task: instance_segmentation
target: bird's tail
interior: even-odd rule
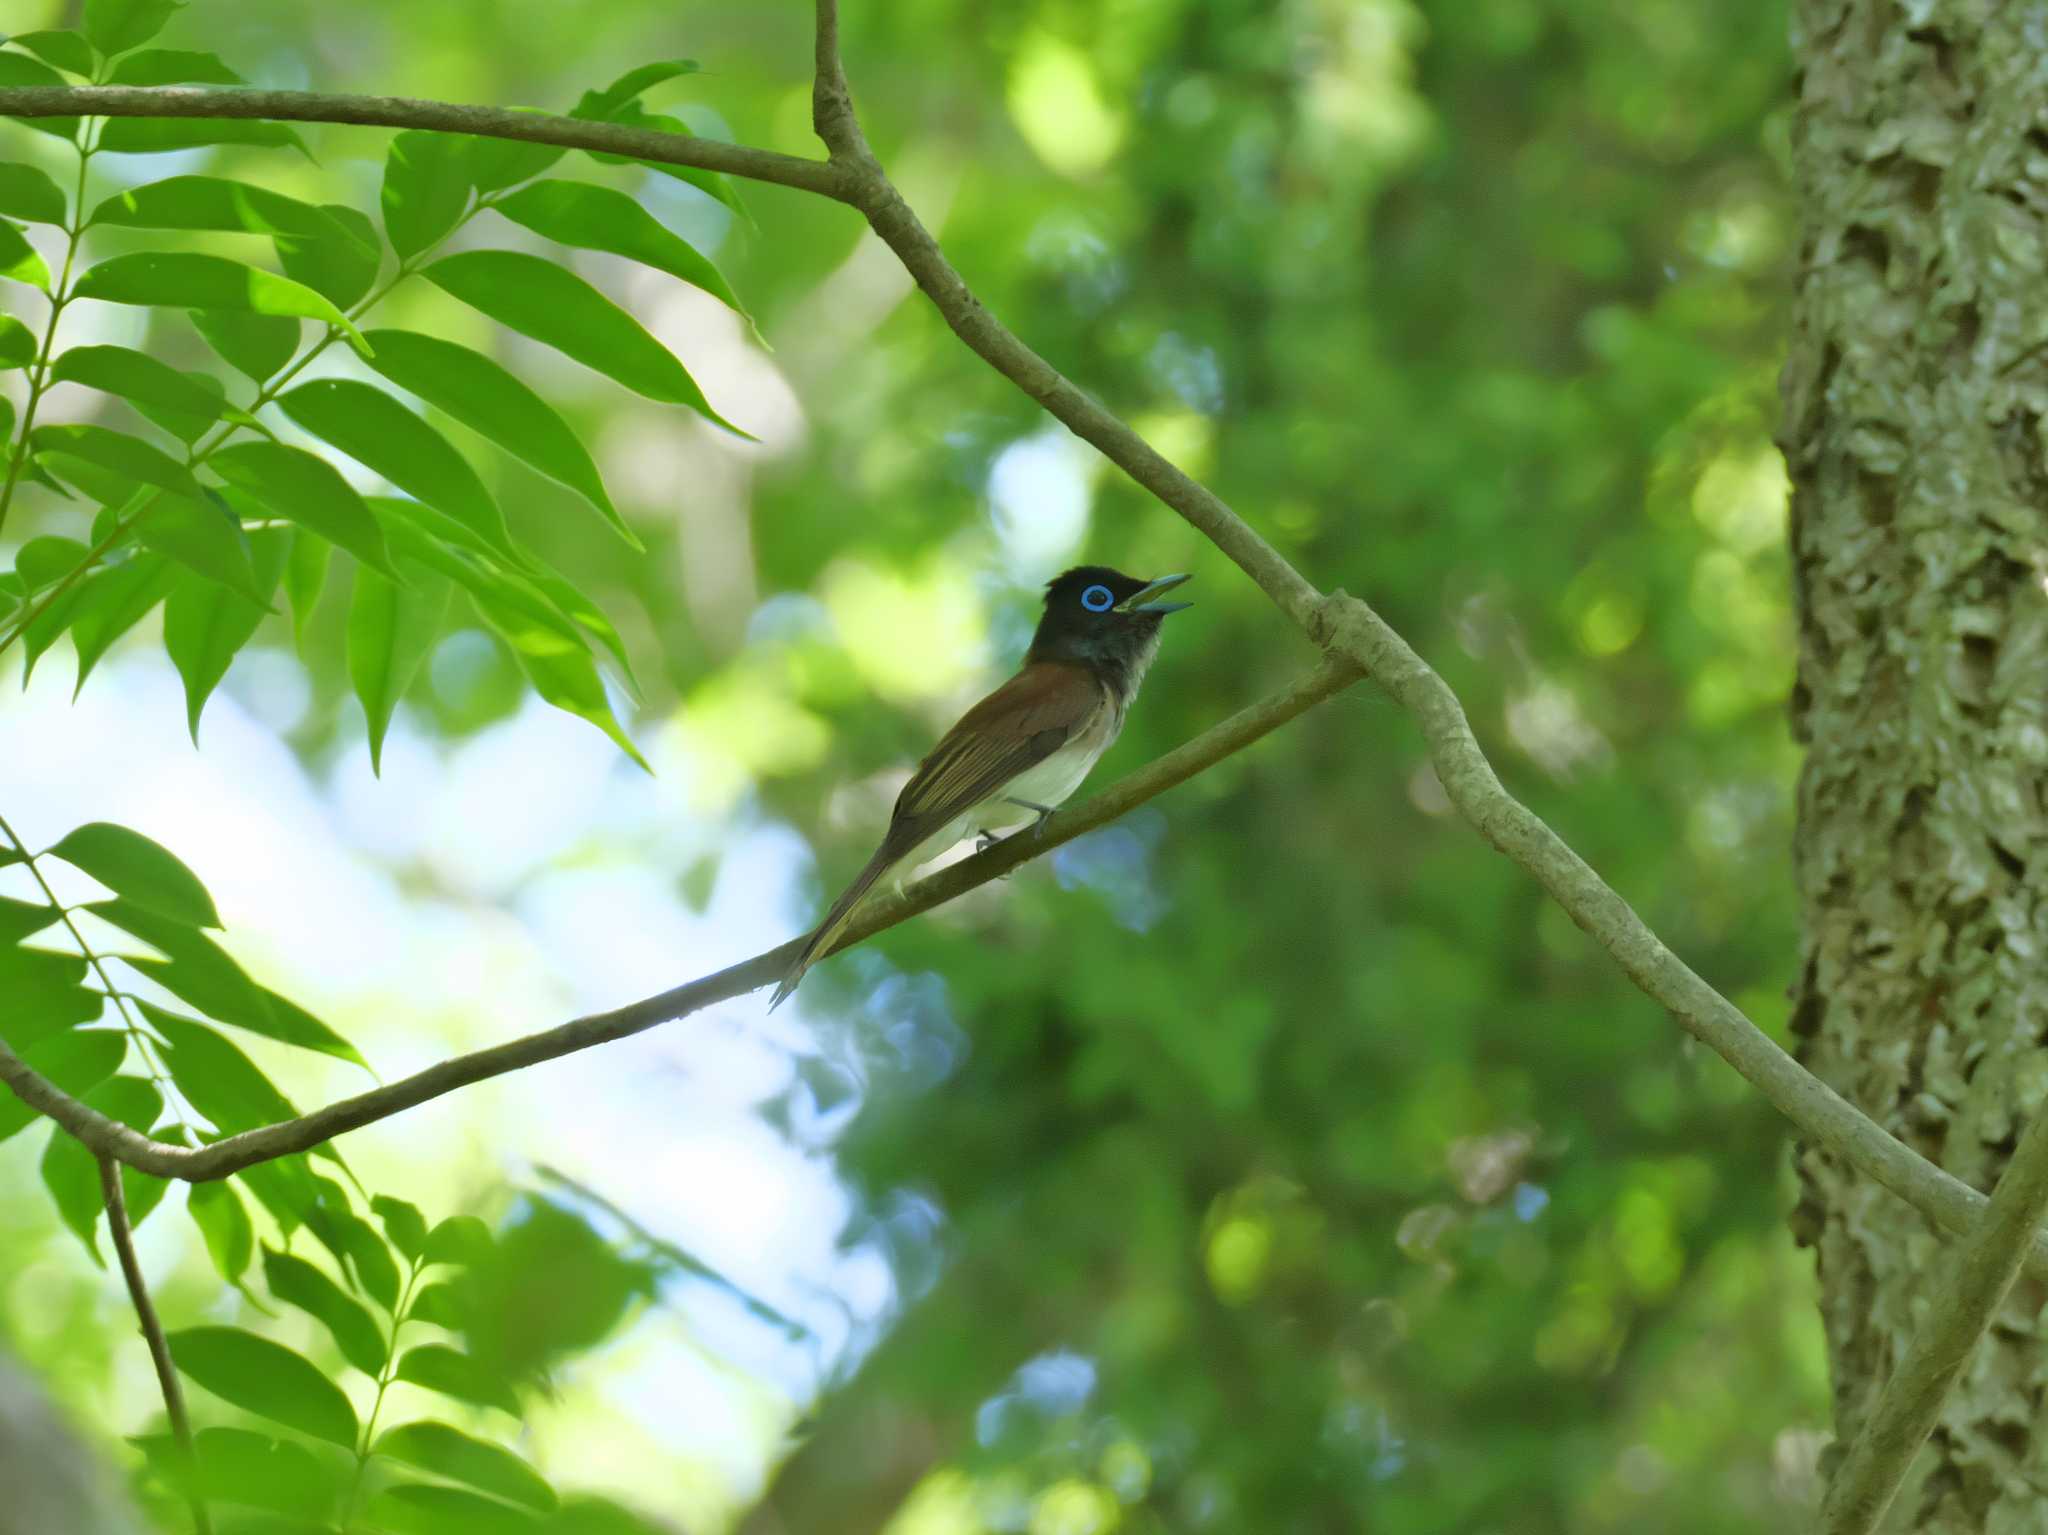
[[[851,918],[856,907],[874,884],[901,856],[885,843],[835,903],[821,922],[811,933],[802,950],[776,989],[770,1003],[771,1013],[792,994],[811,965],[826,955]]]

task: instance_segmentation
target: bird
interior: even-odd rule
[[[1162,619],[1193,604],[1158,600],[1190,579],[1185,572],[1141,580],[1105,566],[1087,565],[1065,570],[1046,586],[1043,613],[1018,673],[968,710],[921,761],[900,793],[880,847],[807,938],[774,992],[770,1012],[787,1000],[810,967],[828,952],[862,900],[887,875],[897,879],[973,831],[987,847],[1000,830],[1037,829],[1082,782],[1119,734],[1136,693],[1160,646]]]

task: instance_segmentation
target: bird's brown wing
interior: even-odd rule
[[[1032,663],[969,710],[926,756],[902,791],[883,844],[813,932],[773,996],[771,1011],[791,994],[810,965],[829,951],[863,897],[886,871],[929,838],[1088,729],[1114,702],[1104,685],[1087,669],[1063,663]]]
[[[896,849],[913,848],[1087,730],[1113,702],[1102,682],[1086,668],[1059,662],[1033,662],[965,713],[923,760],[899,796],[885,844]]]

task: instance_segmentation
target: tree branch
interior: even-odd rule
[[[1953,1385],[2008,1294],[2028,1253],[2030,1240],[2048,1209],[2048,1112],[2036,1113],[1991,1197],[1985,1213],[1953,1255],[1952,1266],[1935,1273],[1927,1314],[1837,1473],[1824,1505],[1821,1526],[1826,1535],[1868,1535],[1882,1520],[1910,1466],[1932,1428]]]
[[[211,1523],[200,1488],[198,1463],[182,1385],[169,1351],[168,1342],[150,1296],[134,1248],[118,1162],[103,1153],[97,1159],[109,1229],[131,1299],[156,1372],[172,1434],[185,1461],[189,1480],[188,1493],[197,1535],[211,1535]]]
[[[121,1124],[58,1089],[0,1041],[0,1079],[29,1105],[50,1117],[96,1152],[156,1176],[196,1181],[221,1178],[254,1164],[302,1151],[472,1083],[628,1036],[771,984],[783,976],[805,941],[800,937],[733,966],[633,1004],[449,1060],[407,1078],[294,1119],[229,1137],[197,1149],[167,1145]],[[1112,820],[1235,753],[1357,680],[1358,670],[1340,661],[1328,660],[1290,686],[1232,716],[1078,806],[1053,816],[1038,833],[1013,836],[873,906],[851,924],[834,954],[955,897]]]
[[[209,89],[186,87],[81,86],[0,88],[0,116],[187,117],[280,120],[425,130],[529,141],[715,171],[846,200],[839,171],[830,163],[684,134],[534,112],[408,98],[279,90]]]

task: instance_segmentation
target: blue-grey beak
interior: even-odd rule
[[[1190,573],[1177,573],[1156,578],[1116,606],[1117,612],[1161,616],[1185,609],[1193,605],[1186,602],[1163,603],[1151,600],[1178,587],[1191,578]]]

